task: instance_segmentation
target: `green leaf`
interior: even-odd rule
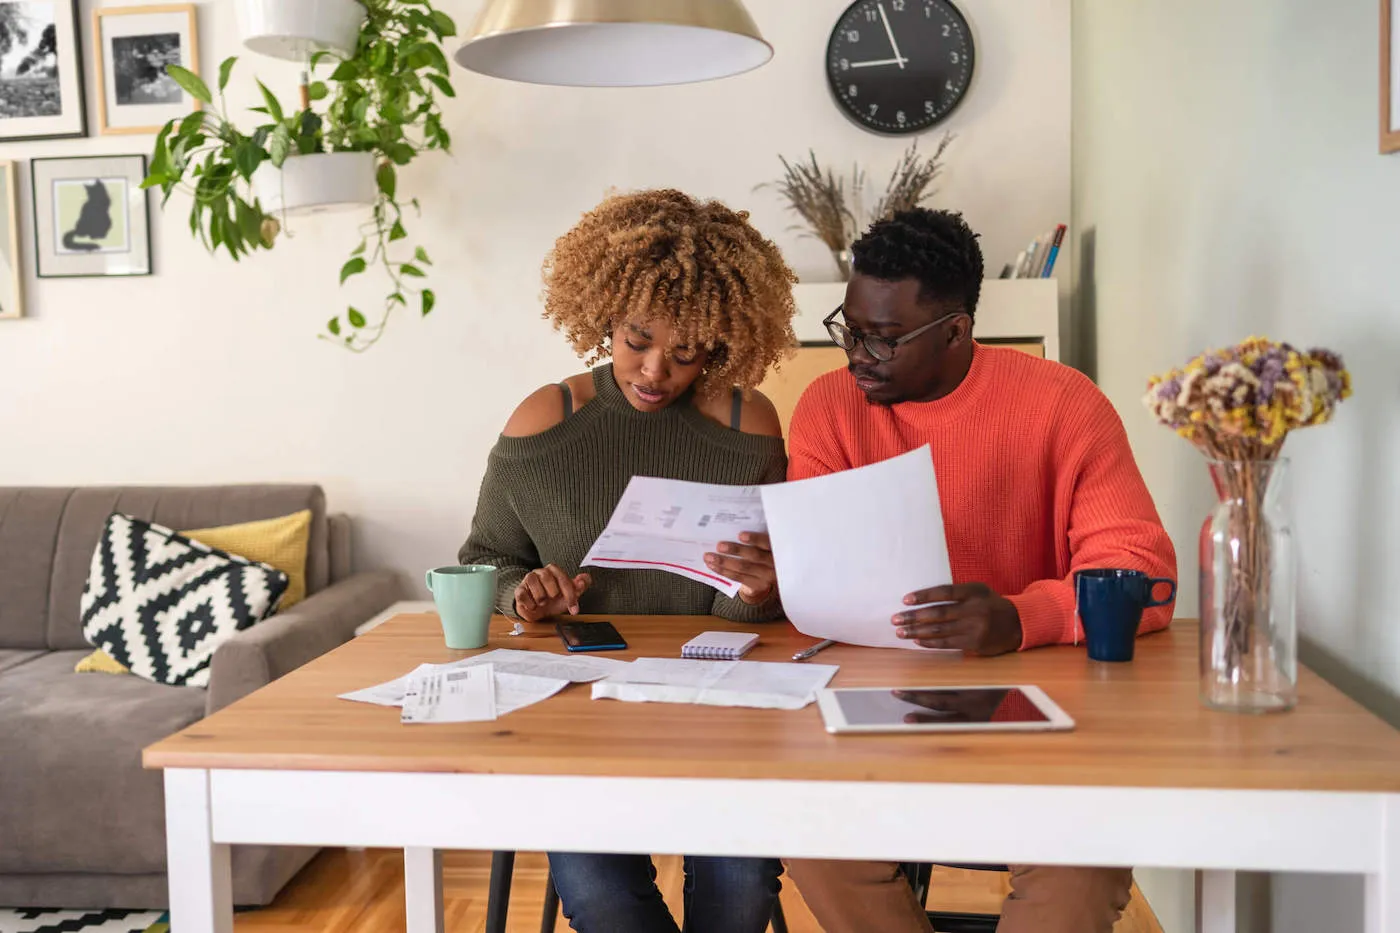
[[[413,159],[414,153],[413,147],[405,143],[397,142],[385,144],[382,148],[385,154],[396,163],[400,165],[406,165]]]
[[[403,294],[399,292],[390,295],[388,301],[404,306],[407,306],[407,301]]]
[[[258,79],[257,84],[261,92],[269,114],[274,121],[281,122],[284,118],[283,111],[279,101],[265,85]]]
[[[347,316],[350,324],[357,329],[365,327],[366,320],[363,314],[353,306],[349,307]]]
[[[445,76],[451,73],[446,59],[440,48],[435,44],[425,44],[426,49],[432,67]]]
[[[423,289],[421,293],[422,305],[421,313],[424,317],[431,312],[436,302],[435,293],[430,289]]]
[[[451,17],[440,11],[435,10],[430,15],[434,27],[434,31],[441,37],[456,36],[456,28],[455,23]]]
[[[212,96],[207,86],[201,78],[190,70],[178,65],[167,65],[166,69],[167,73],[178,85],[193,97],[206,104],[212,104]]]
[[[351,81],[358,79],[360,76],[360,68],[358,64],[349,60],[340,63],[330,76],[330,80],[338,82]]]
[[[272,133],[268,148],[272,164],[280,169],[289,155],[292,145],[291,131],[283,124],[279,124]]]
[[[440,75],[431,73],[424,76],[426,80],[432,83],[445,96],[454,99],[456,95],[455,90],[447,79]]]
[[[425,265],[433,265],[426,251],[420,246],[415,249],[415,257],[417,261]]]
[[[393,50],[389,43],[381,41],[375,45],[374,49],[371,55],[371,66],[376,71],[382,71],[386,69],[390,62]]]
[[[407,235],[402,223],[396,220],[392,227],[388,238],[391,243],[399,240],[405,239]]]
[[[234,151],[234,161],[238,171],[245,180],[251,181],[253,175],[263,160],[265,153],[249,141],[241,143]]]
[[[327,325],[328,330],[334,335],[339,336],[341,329],[340,323],[338,318],[331,318]]]
[[[362,273],[367,269],[367,263],[363,257],[354,257],[345,263],[340,272],[340,283],[343,285],[346,280],[354,275]]]
[[[236,56],[232,56],[225,59],[220,65],[218,87],[221,94],[227,85],[232,70],[237,60]]]
[[[200,134],[203,128],[206,114],[202,111],[198,110],[192,112],[182,119],[179,124],[178,135],[182,138],[188,139]]]
[[[352,121],[357,124],[363,124],[368,114],[368,110],[371,102],[368,97],[360,97],[355,103],[351,109]]]
[[[320,81],[316,81],[311,83],[308,88],[308,95],[310,100],[317,101],[324,99],[330,94],[326,84]]]
[[[386,162],[379,166],[376,177],[379,189],[387,199],[394,200],[396,192],[396,171],[393,164]]]
[[[261,218],[258,212],[239,198],[236,205],[236,213],[240,232],[244,240],[252,247],[262,242],[261,227]]]
[[[352,256],[360,256],[367,250],[367,241],[362,239],[358,246],[351,253]]]
[[[400,273],[405,276],[416,277],[425,277],[425,273],[421,270],[412,264],[405,263],[400,266]]]

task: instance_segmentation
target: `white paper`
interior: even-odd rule
[[[706,584],[733,598],[741,585],[710,570],[704,562],[704,554],[715,551],[721,541],[737,541],[740,532],[763,532],[767,530],[759,487],[710,484],[637,476],[631,479],[607,525],[584,558],[582,565],[664,570]]]
[[[816,691],[827,685],[839,668],[832,665],[739,661],[712,661],[660,658],[642,658],[635,661],[625,670],[593,685],[592,699],[615,699],[633,702],[662,702],[722,706],[769,708],[795,710],[814,702]]]
[[[581,656],[514,649],[497,649],[453,663],[460,666],[469,666],[484,663],[492,663],[498,675],[503,672],[507,673],[553,679],[562,679],[567,682],[586,683],[601,679],[626,667],[628,662],[610,658]]]
[[[401,715],[401,723],[433,723],[489,721],[497,718],[493,669],[490,664],[448,670],[429,671],[412,675],[407,684]]]
[[[496,668],[494,674],[495,689],[494,694],[497,716],[499,717],[542,701],[552,696],[569,684],[569,680],[508,673]]]
[[[782,600],[787,616],[802,634],[854,645],[930,650],[896,637],[892,615],[911,608],[901,602],[909,592],[953,583],[930,447],[925,447],[867,466],[809,479],[761,487]]]

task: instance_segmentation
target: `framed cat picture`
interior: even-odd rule
[[[40,278],[150,275],[152,271],[148,193],[140,185],[146,174],[146,158],[143,154],[35,159],[31,163],[37,274]]]
[[[86,136],[87,126],[77,0],[8,0],[0,3],[0,141],[65,138]]]

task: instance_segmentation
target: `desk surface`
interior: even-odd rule
[[[994,658],[933,657],[910,651],[835,646],[816,656],[820,662],[841,665],[831,686],[895,686],[1018,683],[1038,684],[1077,721],[1075,732],[1033,734],[829,735],[814,704],[795,712],[590,699],[589,685],[573,685],[542,703],[487,723],[401,726],[398,710],[341,700],[336,695],[396,678],[422,662],[444,662],[472,654],[445,648],[436,615],[402,615],[143,751],[148,768],[264,769],[626,776],[1400,792],[1400,734],[1306,669],[1301,672],[1299,707],[1287,714],[1249,715],[1210,712],[1197,701],[1197,627],[1178,621],[1166,632],[1141,638],[1132,664],[1088,662],[1082,647],[1046,648]],[[612,617],[632,649],[609,657],[677,657],[681,643],[703,630],[751,630],[762,636],[745,660],[783,661],[813,641],[786,623],[741,627],[711,617]],[[497,618],[490,646],[563,652],[557,637],[506,637],[507,621]]]

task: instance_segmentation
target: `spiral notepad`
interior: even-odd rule
[[[758,634],[739,632],[705,632],[683,645],[681,652],[683,658],[719,660],[734,660],[742,657],[758,640]]]

